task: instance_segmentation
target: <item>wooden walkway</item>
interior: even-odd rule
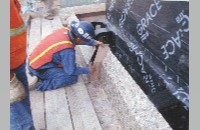
[[[76,84],[63,88],[51,91],[42,92],[34,91],[30,91],[30,95],[31,105],[34,123],[36,130],[102,130],[102,129],[96,114],[92,103],[88,94],[88,92],[81,76],[79,76],[79,80]],[[53,20],[47,20],[39,18],[32,19],[29,27],[28,38],[28,55],[32,51],[40,40],[49,34],[56,29],[62,26],[61,22],[58,16]],[[29,81],[31,82],[32,79],[29,75]]]

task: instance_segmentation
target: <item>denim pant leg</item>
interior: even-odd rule
[[[26,95],[25,99],[21,101],[25,106],[30,114],[31,112],[30,107],[30,103],[29,90],[27,77],[26,72],[26,67],[25,69],[26,65],[25,63],[13,71],[15,72],[17,77],[23,84],[25,89]]]
[[[40,75],[40,76],[42,79],[42,80],[35,88],[35,90],[40,91],[52,90],[67,86],[68,85],[69,85],[73,84],[77,82],[78,76],[76,75],[70,75],[66,74],[64,70],[62,69],[64,68],[51,68],[47,70],[47,71]]]
[[[18,68],[14,70],[14,74],[15,72],[17,77],[23,84],[25,89],[26,94],[26,98],[19,102],[17,102],[10,104],[10,125],[11,125],[10,129],[13,130],[18,130],[19,127],[19,130],[34,130],[32,118],[30,106],[29,93],[28,86],[27,75],[26,77],[25,63],[19,67]]]
[[[30,112],[29,114],[26,108],[22,102],[15,102],[11,104],[10,105],[10,130],[35,130],[34,126],[33,125],[32,116],[31,118]]]

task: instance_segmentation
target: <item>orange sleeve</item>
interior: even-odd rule
[[[21,6],[18,0],[14,0],[14,2],[19,12],[21,11]]]
[[[10,69],[12,70],[18,67],[22,64],[24,63],[26,56],[26,31],[23,32],[15,36],[10,37]],[[10,29],[16,29],[20,27],[24,24],[23,20],[20,14],[19,15],[20,3],[16,0],[10,0]]]

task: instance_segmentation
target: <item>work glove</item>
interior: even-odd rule
[[[22,101],[25,97],[25,90],[23,84],[22,85],[21,81],[18,80],[15,74],[14,73],[14,77],[11,79],[10,84],[10,104],[18,101]]]

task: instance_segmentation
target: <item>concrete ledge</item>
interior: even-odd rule
[[[69,12],[68,13],[70,12],[76,14],[84,14],[94,12],[98,12],[105,11],[106,9],[105,3],[99,3],[95,4],[85,5],[79,6],[75,6],[71,7],[61,8],[62,13],[63,12],[67,12],[65,13]]]
[[[79,21],[75,15],[85,14],[97,12],[97,13],[100,12],[105,11],[106,9],[105,3],[98,3],[96,4],[92,4],[88,5],[78,6],[71,7],[61,8],[58,13],[59,17],[60,17],[61,21],[65,27],[66,26],[69,25],[69,24],[72,20],[77,21]]]
[[[94,86],[97,87],[103,88],[106,93],[108,98],[116,112],[119,120],[122,125],[122,129],[127,130],[166,130],[170,130],[171,128],[164,118],[162,116],[147,97],[136,83],[128,73],[117,59],[112,53],[113,52],[109,51],[102,64],[101,77],[99,81],[95,81]],[[78,46],[79,49],[83,56],[86,63],[88,63],[88,57],[91,57],[92,53],[91,48],[87,48],[83,46]]]

